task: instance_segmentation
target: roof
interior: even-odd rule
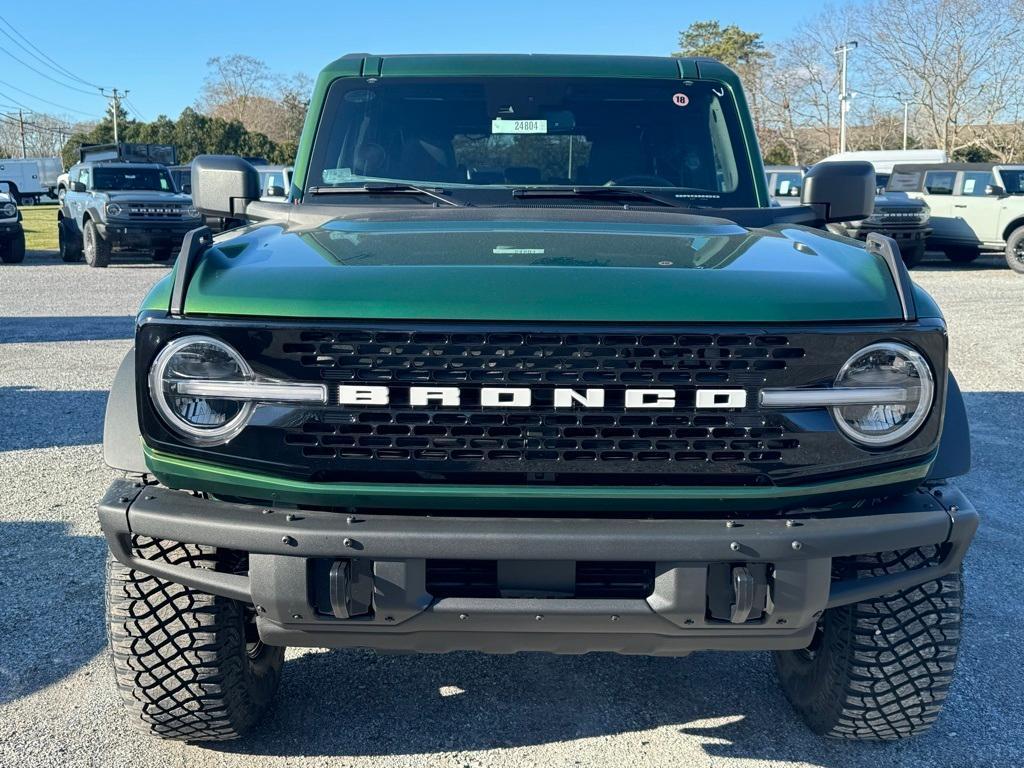
[[[403,76],[523,76],[626,77],[653,78],[698,78],[701,68],[705,68],[705,75],[716,79],[732,72],[715,60],[702,58],[601,55],[527,54],[418,54],[378,55],[358,53],[346,55],[327,66],[322,73],[334,76]]]
[[[993,163],[980,163],[948,162],[946,163],[927,163],[923,164],[907,163],[896,163],[893,168],[893,173],[897,172],[938,171],[990,171],[999,164]]]

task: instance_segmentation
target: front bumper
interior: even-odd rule
[[[97,225],[101,237],[115,247],[129,248],[180,247],[181,243],[188,232],[202,224],[199,219],[186,222],[171,223],[160,221],[151,222],[137,221],[110,221]]]
[[[119,479],[111,486],[99,507],[100,522],[114,557],[135,570],[256,605],[259,634],[268,644],[323,647],[353,647],[432,652],[458,650],[505,652],[533,650],[573,653],[593,651],[677,655],[703,649],[740,650],[802,648],[808,644],[822,610],[921,584],[958,568],[979,521],[976,511],[954,485],[922,489],[861,509],[765,518],[671,519],[473,517],[277,509],[208,499],[188,493]],[[511,564],[520,574],[574,561],[643,561],[653,563],[653,588],[645,598],[433,596],[427,589],[428,562],[465,560]],[[234,573],[192,568],[140,558],[132,546],[132,536],[208,545],[248,553],[248,572]],[[920,568],[868,578],[833,580],[832,558],[937,545],[938,555]],[[712,615],[723,567],[731,580],[741,570],[767,574],[754,621],[734,614],[742,598],[737,583],[733,619]]]
[[[844,234],[851,238],[865,241],[870,233],[877,233],[894,239],[901,248],[911,249],[924,247],[927,238],[932,232],[932,228],[926,227],[887,226],[883,224],[865,224],[858,227],[843,224]]]
[[[0,239],[13,239],[23,232],[23,226],[21,222],[16,220],[5,222],[0,223]]]

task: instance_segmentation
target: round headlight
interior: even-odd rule
[[[106,213],[111,216],[120,216],[122,212],[122,208],[119,204],[115,203],[108,203],[106,206]]]
[[[832,413],[838,427],[847,436],[856,442],[873,447],[891,446],[908,438],[918,430],[928,416],[934,398],[934,384],[931,369],[923,356],[908,346],[893,342],[872,344],[853,355],[842,368],[835,382],[835,388],[878,389],[879,395],[878,402],[869,402],[833,407]]]
[[[191,205],[186,208],[186,215],[191,218],[197,218],[201,215],[198,210],[194,205]]]
[[[159,413],[174,430],[196,444],[209,445],[227,442],[246,426],[255,404],[250,400],[228,398],[203,394],[201,385],[208,382],[227,383],[244,383],[253,380],[252,369],[233,347],[215,338],[195,335],[183,337],[168,344],[155,359],[149,375],[150,395]]]
[[[8,218],[13,217],[17,215],[17,206],[9,202],[3,205],[2,210],[4,217]]]

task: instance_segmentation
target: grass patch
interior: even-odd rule
[[[37,205],[35,206],[25,206],[20,208],[22,214],[26,240],[26,250],[31,251],[56,251],[58,247],[57,220],[58,205]]]

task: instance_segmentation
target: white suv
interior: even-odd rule
[[[944,251],[953,262],[962,263],[973,261],[981,251],[1003,251],[1009,266],[1015,271],[1024,273],[1024,165],[1000,165],[988,163],[946,163],[930,165],[895,165],[887,186],[887,191],[903,192],[922,199],[930,206],[932,233],[928,240],[929,247]]]

